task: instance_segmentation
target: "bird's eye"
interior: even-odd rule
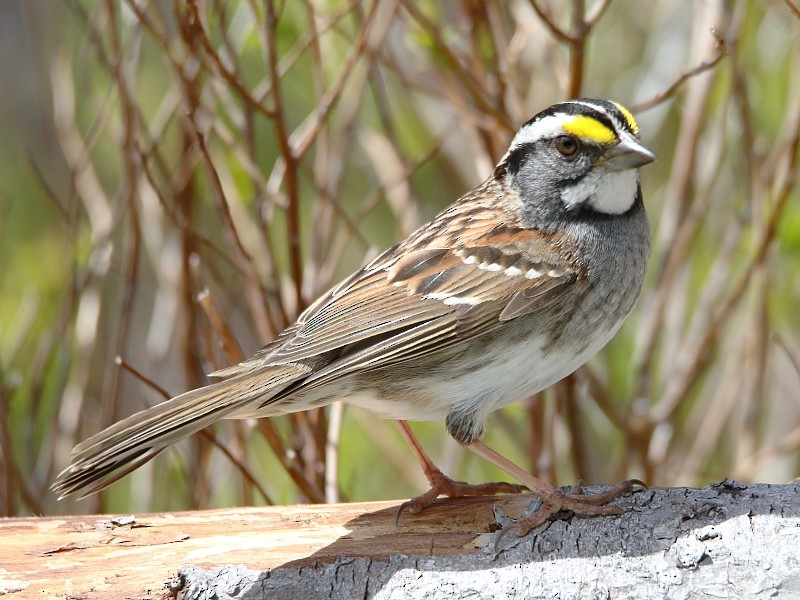
[[[573,136],[562,135],[555,138],[555,146],[559,153],[566,157],[574,157],[579,149],[579,143]]]

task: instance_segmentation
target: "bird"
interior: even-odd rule
[[[270,417],[322,407],[339,400],[397,422],[430,483],[430,490],[402,504],[399,508],[415,515],[443,495],[457,497],[529,490],[541,498],[541,509],[519,521],[516,529],[521,536],[563,509],[584,515],[620,514],[612,500],[634,488],[635,480],[625,481],[602,493],[565,492],[546,484],[483,443],[487,414],[542,391],[575,371],[606,346],[632,310],[643,286],[650,248],[650,230],[641,190],[639,169],[657,158],[640,140],[639,126],[630,110],[611,100],[583,98],[556,103],[521,125],[507,151],[485,181],[440,212],[435,218],[343,280],[314,302],[289,327],[247,360],[209,375],[220,380],[185,393],[123,419],[75,446],[68,465],[51,487],[61,498],[80,492],[82,497],[102,490],[179,441],[220,420]],[[447,431],[459,444],[496,465],[520,483],[471,484],[453,480],[439,470],[416,439],[407,421],[443,420]]]

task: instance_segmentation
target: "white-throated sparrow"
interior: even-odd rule
[[[506,484],[475,486],[449,480],[433,465],[402,420],[445,420],[448,432],[461,444],[493,462],[543,498],[543,508],[519,526],[524,532],[562,508],[585,514],[611,514],[618,511],[605,503],[632,486],[628,481],[601,495],[568,495],[546,485],[481,443],[486,414],[544,389],[581,366],[609,341],[634,306],[643,281],[649,252],[650,233],[640,190],[638,168],[656,157],[638,141],[638,126],[628,109],[606,100],[583,99],[553,105],[524,124],[490,177],[427,224],[326,293],[277,338],[248,360],[213,374],[227,379],[186,393],[127,418],[77,445],[71,463],[52,486],[60,495],[97,492],[158,454],[165,448],[220,419],[267,417],[324,406],[338,399],[398,421],[431,482],[432,490],[403,505],[416,513],[441,494],[454,495],[521,490],[521,486]]]

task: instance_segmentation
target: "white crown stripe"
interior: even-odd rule
[[[520,130],[514,140],[513,146],[517,146],[523,143],[535,140],[537,135],[546,135],[555,133],[559,129],[552,123],[561,121],[566,117],[572,116],[570,112],[562,112],[555,113],[528,125]],[[614,125],[616,130],[619,131],[630,129],[630,125],[625,115],[621,115],[615,111],[603,105],[581,100],[570,100],[562,103],[562,106],[579,106],[587,108],[606,117]]]
[[[555,136],[557,134],[563,132],[564,117],[570,116],[566,113],[560,112],[548,116],[527,125],[522,128],[514,138],[511,145],[511,149],[519,147],[525,144]]]
[[[516,135],[511,144],[510,151],[525,144],[552,137],[562,132],[564,127],[564,120],[574,115],[566,111],[552,114],[524,126]],[[562,104],[586,107],[606,117],[614,126],[618,132],[628,129],[627,123],[623,123],[615,112],[609,110],[604,106],[585,101],[573,100]]]
[[[571,100],[564,103],[583,106],[596,111],[606,116],[615,126],[619,130],[635,129],[634,134],[638,134],[638,127],[633,127],[637,123],[628,123],[628,115],[622,114],[622,120],[617,112],[608,110],[606,106],[578,100]],[[617,102],[612,102],[615,107],[620,106]]]
[[[567,101],[568,104],[583,106],[591,109],[606,116],[613,123],[617,124],[619,120],[616,115],[613,114],[608,111],[605,106],[600,105],[589,102],[582,101],[578,100]]]

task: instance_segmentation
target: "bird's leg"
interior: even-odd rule
[[[543,523],[552,515],[563,510],[585,515],[617,515],[623,511],[619,506],[607,505],[610,501],[622,494],[632,491],[636,485],[645,486],[642,482],[635,480],[623,481],[607,491],[600,494],[584,495],[581,488],[573,488],[569,493],[565,493],[549,485],[530,474],[493,450],[477,439],[466,446],[469,449],[492,463],[516,479],[525,484],[530,491],[539,496],[543,505],[535,512],[504,531],[503,535],[510,529],[516,529],[518,535],[523,536],[536,527]]]
[[[483,496],[501,493],[520,493],[528,489],[523,485],[500,482],[473,484],[453,480],[444,474],[433,462],[414,435],[406,421],[396,421],[403,436],[410,446],[421,466],[431,486],[428,491],[400,505],[397,514],[397,521],[399,521],[400,514],[405,510],[412,514],[417,514],[432,503],[440,496],[456,497],[469,496]]]

